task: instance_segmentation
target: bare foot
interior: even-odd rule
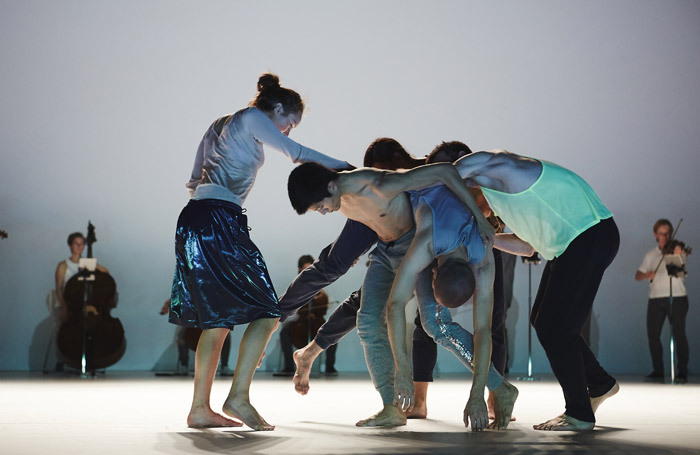
[[[496,405],[495,402],[494,393],[490,390],[487,398],[488,416],[489,420],[495,420],[495,409]],[[511,415],[510,420],[512,422],[517,420],[516,417],[515,417]],[[492,427],[490,426],[490,428],[494,428]]]
[[[495,420],[495,404],[493,391],[489,390],[487,401],[488,412],[488,416],[489,420]]]
[[[368,419],[364,419],[356,423],[356,426],[361,427],[390,427],[404,425],[406,424],[406,417],[399,407],[392,404],[388,404],[377,414],[372,416]]]
[[[607,392],[601,396],[597,397],[591,397],[590,400],[593,413],[595,413],[600,404],[608,398],[616,394],[620,389],[620,385],[616,382],[612,388]]]
[[[490,402],[492,396],[493,398],[493,404],[494,420],[489,426],[489,428],[496,429],[506,429],[509,423],[510,422],[516,420],[512,416],[515,401],[516,401],[519,394],[518,389],[507,381],[505,379],[502,384],[493,391],[489,393],[489,414],[492,408]]]
[[[424,401],[423,403],[419,404],[418,403],[413,406],[410,411],[405,412],[405,417],[408,419],[427,419],[427,405]]]
[[[596,424],[592,422],[585,422],[563,414],[544,423],[537,425],[533,425],[534,430],[557,431],[585,431],[592,430]]]
[[[312,341],[309,345],[293,353],[293,358],[296,365],[296,370],[293,379],[295,390],[302,395],[306,395],[309,390],[309,379],[310,371],[314,361],[318,354],[314,348],[315,342]]]
[[[269,431],[274,430],[274,426],[268,423],[259,415],[257,411],[250,403],[247,399],[234,399],[227,399],[223,406],[223,412],[228,415],[239,419],[249,427],[257,431]]]
[[[187,419],[188,427],[197,428],[228,427],[239,427],[243,425],[242,423],[235,420],[229,419],[219,414],[214,412],[208,407],[197,407],[191,409]]]
[[[427,393],[430,382],[420,381],[414,381],[415,401],[413,407],[409,411],[405,412],[405,416],[409,419],[427,419]]]

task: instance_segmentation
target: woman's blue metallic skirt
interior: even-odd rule
[[[281,315],[277,296],[261,253],[249,237],[246,217],[239,206],[233,203],[217,199],[190,200],[178,219],[175,244],[176,254],[176,265],[172,289],[169,321],[178,325],[205,329],[216,328],[230,328],[262,318],[275,318]]]

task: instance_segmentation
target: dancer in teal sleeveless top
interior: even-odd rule
[[[618,383],[598,362],[580,333],[589,314],[604,272],[616,255],[619,245],[619,233],[612,216],[595,192],[580,176],[558,165],[501,151],[473,153],[459,160],[454,164],[468,185],[480,187],[493,210],[516,235],[530,244],[548,260],[544,270],[531,315],[530,320],[547,355],[553,371],[563,390],[566,403],[565,413],[533,428],[540,430],[589,430],[595,426],[595,411],[601,402],[619,391]]]

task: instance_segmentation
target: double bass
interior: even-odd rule
[[[90,272],[82,268],[79,273],[71,278],[65,285],[64,295],[68,310],[68,317],[60,326],[57,336],[57,353],[59,358],[70,367],[78,369],[84,374],[90,371],[94,376],[95,370],[106,368],[116,363],[124,354],[126,347],[126,341],[123,327],[119,319],[111,316],[110,311],[117,306],[116,282],[109,274],[98,270]],[[88,249],[88,258],[92,258],[92,245],[96,240],[93,226],[89,221],[86,242]]]

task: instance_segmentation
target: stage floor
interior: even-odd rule
[[[355,422],[380,410],[380,400],[366,374],[342,374],[338,377],[312,379],[310,394],[304,397],[295,394],[290,378],[274,378],[268,373],[257,373],[250,398],[262,415],[278,428],[271,432],[255,432],[247,428],[199,430],[188,429],[185,420],[191,399],[192,377],[155,377],[153,373],[108,372],[93,379],[83,379],[69,375],[48,375],[21,373],[0,373],[0,454],[81,454],[119,455],[212,453],[261,454],[517,454],[556,453],[593,454],[700,454],[700,387],[697,378],[685,385],[643,383],[637,378],[620,378],[621,391],[602,405],[597,414],[598,426],[594,431],[583,433],[534,431],[531,426],[560,414],[563,409],[563,399],[557,383],[548,378],[531,382],[511,381],[521,390],[514,414],[517,418],[506,431],[471,432],[462,425],[462,413],[469,390],[470,378],[442,377],[429,387],[429,419],[409,421],[408,425],[394,429],[365,429],[354,427]],[[216,378],[212,395],[212,407],[219,411],[230,385],[230,378]]]

